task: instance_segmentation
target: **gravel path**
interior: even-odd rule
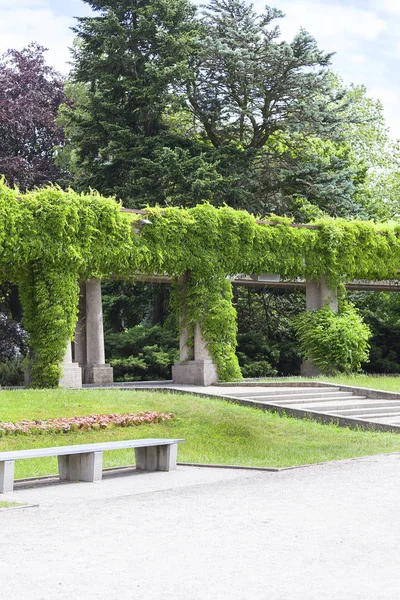
[[[399,483],[400,455],[394,454],[325,464],[276,472],[265,472],[179,467],[176,472],[165,473],[109,475],[102,482],[57,484],[18,490],[1,498],[40,505],[36,507],[14,510],[0,509],[0,599],[47,600],[61,599],[86,600],[210,600],[397,600],[400,596],[400,502]]]

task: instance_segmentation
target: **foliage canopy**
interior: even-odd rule
[[[68,142],[60,154],[59,164],[71,170],[75,189],[86,192],[93,188],[106,195],[116,195],[127,206],[139,208],[147,205],[194,206],[203,202],[261,213],[291,214],[299,221],[307,221],[313,215],[310,205],[330,216],[367,218],[371,214],[356,191],[363,188],[367,168],[362,160],[357,159],[349,142],[349,125],[369,122],[375,115],[374,106],[365,101],[361,89],[347,90],[329,70],[331,54],[321,51],[312,37],[301,29],[291,42],[281,41],[277,22],[284,14],[269,7],[260,15],[245,0],[211,0],[199,14],[189,0],[109,0],[86,0],[95,11],[95,16],[78,19],[71,77],[66,88],[70,102],[63,108],[60,120],[66,131]]]
[[[63,141],[63,130],[56,123],[57,112],[60,105],[66,101],[61,76],[45,64],[43,47],[33,43],[21,51],[10,50],[0,58],[0,173],[4,175],[10,185],[16,184],[22,189],[28,189],[40,185],[57,182],[60,172],[54,162],[54,147]]]
[[[326,219],[311,227],[294,227],[286,219],[273,225],[259,224],[250,213],[226,207],[216,208],[207,204],[188,209],[154,207],[147,210],[151,224],[144,227],[138,236],[134,229],[141,215],[121,212],[119,203],[95,193],[84,195],[51,187],[21,194],[7,187],[3,182],[0,187],[0,279],[18,284],[24,311],[24,325],[27,331],[32,363],[32,379],[36,386],[58,386],[60,371],[59,364],[64,354],[67,341],[73,337],[78,301],[78,280],[114,275],[123,278],[134,279],[136,273],[167,273],[178,282],[184,277],[183,285],[175,287],[175,305],[186,312],[186,319],[193,337],[193,327],[197,321],[223,381],[240,376],[236,355],[236,328],[235,313],[231,303],[232,291],[228,278],[238,273],[279,273],[282,278],[320,279],[324,275],[332,288],[341,281],[355,279],[396,279],[400,263],[400,225]]]
[[[367,361],[369,347],[368,340],[372,334],[371,330],[363,321],[357,309],[349,302],[343,300],[340,304],[338,313],[334,312],[330,306],[325,305],[320,310],[300,313],[295,319],[297,334],[304,357],[324,373],[330,375],[340,372],[350,373],[359,371],[362,363]]]

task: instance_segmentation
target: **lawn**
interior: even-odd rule
[[[274,467],[291,466],[337,459],[400,451],[400,435],[390,433],[357,431],[305,420],[298,420],[216,399],[171,393],[127,390],[60,390],[36,390],[0,391],[0,421],[18,421],[24,419],[40,419],[100,413],[131,412],[154,410],[162,412],[173,412],[176,416],[175,420],[159,424],[97,431],[51,434],[7,436],[0,439],[0,450],[6,450],[149,437],[165,437],[184,438],[187,442],[179,445],[179,462]],[[27,477],[57,473],[56,458],[16,461],[16,477]],[[105,467],[134,464],[134,450],[105,453]]]
[[[356,375],[345,375],[329,376],[323,375],[313,378],[296,377],[276,378],[268,378],[261,380],[257,380],[257,382],[265,381],[271,383],[279,381],[280,382],[294,382],[298,381],[301,382],[312,381],[331,382],[337,384],[341,384],[350,386],[370,388],[393,392],[400,393],[400,376],[378,375],[354,374]]]

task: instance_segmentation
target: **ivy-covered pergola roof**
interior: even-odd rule
[[[155,207],[146,209],[145,214],[151,225],[142,228],[139,236],[135,232],[144,212],[124,209],[116,202],[94,193],[86,195],[51,187],[22,194],[0,182],[0,279],[18,284],[24,311],[24,325],[28,332],[32,361],[32,378],[36,385],[57,385],[60,373],[59,365],[67,343],[73,336],[78,304],[78,280],[114,275],[134,279],[136,273],[149,274],[166,273],[173,281],[183,283],[174,295],[175,307],[184,308],[187,326],[193,329],[198,322],[222,379],[236,377],[239,371],[235,355],[236,335],[235,312],[231,303],[231,284],[227,277],[242,273],[278,273],[285,280],[326,278],[331,288],[343,281],[396,279],[400,266],[399,224],[327,219],[308,225],[297,226],[286,219],[275,221],[261,221],[246,212],[226,207],[218,208],[205,204],[188,209]]]

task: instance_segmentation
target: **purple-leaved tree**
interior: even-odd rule
[[[0,175],[4,175],[9,185],[17,185],[22,191],[56,181],[60,173],[54,162],[54,147],[63,142],[63,129],[56,124],[57,111],[61,103],[65,102],[64,87],[61,76],[51,67],[45,64],[44,53],[46,49],[35,43],[31,43],[28,47],[20,51],[12,49],[7,51],[0,59]]]

